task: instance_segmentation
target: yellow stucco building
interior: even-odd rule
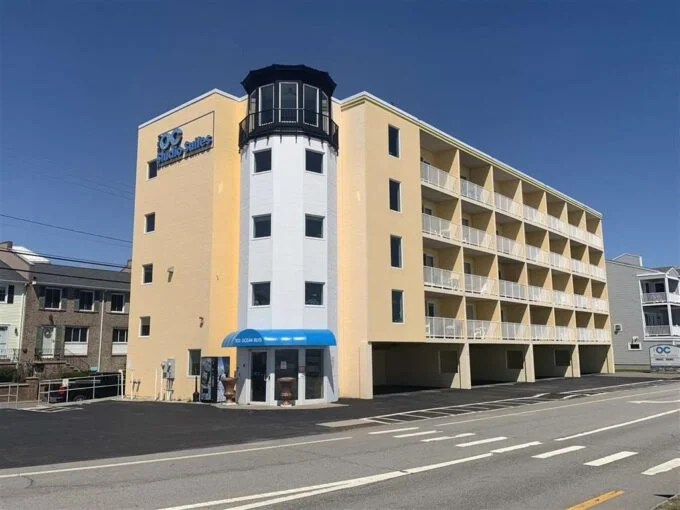
[[[235,377],[237,403],[277,404],[281,399],[281,378],[287,378],[297,404],[333,401],[340,397],[371,398],[374,393],[402,387],[470,388],[475,383],[501,381],[534,381],[537,377],[567,376],[613,371],[601,214],[366,92],[341,100],[332,97],[336,85],[327,73],[304,66],[273,66],[249,72],[242,84],[247,94],[239,98],[215,89],[139,126],[127,378],[129,391],[140,397],[190,399],[196,385],[208,387],[218,375],[208,357],[219,359],[219,370]],[[221,400],[221,384],[207,398]]]

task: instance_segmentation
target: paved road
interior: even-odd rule
[[[454,416],[377,426],[227,447],[0,471],[0,508],[22,509],[99,508],[249,509],[253,508],[310,509],[420,508],[475,509],[565,509],[601,495],[605,501],[597,509],[647,509],[680,490],[680,382],[641,387],[587,397]],[[65,434],[79,434],[77,429],[59,431]]]

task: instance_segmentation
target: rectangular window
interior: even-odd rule
[[[440,373],[444,373],[453,374],[457,373],[458,365],[458,356],[457,351],[453,350],[440,350],[439,353],[439,357]]]
[[[125,305],[125,294],[111,294],[111,312],[116,313],[123,313]]]
[[[257,173],[271,171],[272,167],[271,162],[272,161],[271,154],[271,149],[259,151],[254,153],[254,172]]]
[[[270,306],[270,282],[259,282],[257,283],[252,283],[252,306]]]
[[[45,289],[44,309],[61,309],[61,289],[57,288],[49,288],[49,287]]]
[[[149,213],[145,215],[145,233],[155,232],[155,213]]]
[[[201,349],[188,349],[188,356],[189,357],[188,364],[188,376],[200,376],[200,371]]]
[[[306,170],[310,172],[319,173],[319,174],[323,173],[323,153],[321,153],[309,150],[306,150]]]
[[[295,82],[279,82],[279,121],[283,123],[298,123],[298,84]]]
[[[78,309],[81,311],[94,311],[94,291],[79,291],[79,296]]]
[[[264,125],[272,123],[274,120],[274,85],[272,84],[260,86],[259,91],[260,96],[259,119],[259,125]]]
[[[112,341],[114,343],[127,343],[128,341],[128,330],[125,328],[114,328],[113,330]]]
[[[399,141],[399,129],[393,126],[388,126],[388,146],[389,154],[395,157],[399,157],[400,144]]]
[[[0,303],[7,303],[7,287],[5,286],[0,286]]]
[[[324,133],[329,133],[330,106],[328,97],[326,93],[322,92],[321,95],[321,114],[323,126]]]
[[[506,355],[507,369],[520,370],[524,367],[524,355],[523,351],[519,350],[506,350]]]
[[[157,163],[156,159],[152,160],[147,163],[147,179],[152,179],[156,177],[157,175]]]
[[[309,125],[318,126],[318,88],[305,84],[303,86],[303,106],[304,110],[303,117],[303,122]]]
[[[147,264],[143,265],[143,279],[142,283],[145,284],[152,283],[153,277],[153,264]]]
[[[139,336],[142,337],[146,337],[150,336],[151,321],[149,316],[143,316],[141,317],[140,318],[140,325]]]
[[[64,342],[73,342],[86,343],[88,339],[88,328],[82,327],[71,327],[67,326],[65,329],[65,335]]]
[[[319,306],[323,305],[323,294],[324,284],[316,282],[305,282],[305,305]]]
[[[266,238],[271,236],[271,215],[266,215],[253,216],[253,238]]]
[[[636,350],[641,350],[641,344],[637,342],[630,342],[628,345],[628,350],[633,350],[638,351]]]
[[[315,238],[323,238],[323,226],[324,218],[319,216],[309,215],[305,215],[305,236]]]
[[[389,205],[391,210],[396,211],[401,211],[400,200],[400,182],[390,179],[389,182]]]
[[[392,235],[390,238],[391,267],[402,268],[402,247],[401,243],[402,241],[401,237],[396,236]]]
[[[404,323],[403,304],[403,290],[391,290],[392,300],[392,323]]]

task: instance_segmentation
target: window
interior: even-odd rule
[[[391,267],[402,268],[402,254],[401,237],[396,236],[392,235],[390,238]]]
[[[73,342],[86,343],[88,339],[88,328],[82,327],[71,327],[67,326],[65,329],[65,335],[64,342]]]
[[[78,311],[94,311],[94,291],[85,291],[81,290],[79,292]]]
[[[569,350],[563,349],[559,349],[554,351],[555,365],[557,367],[569,367],[571,363],[571,355]]]
[[[318,126],[318,88],[305,84],[303,86],[303,106],[304,110],[303,117],[303,122],[309,125]]]
[[[279,122],[285,122],[294,123],[298,122],[298,84],[295,82],[279,82]]]
[[[321,95],[321,113],[323,124],[323,129],[325,133],[329,133],[330,104],[326,93],[322,92]]]
[[[188,349],[188,356],[189,357],[188,364],[188,376],[200,376],[200,371],[201,349]]]
[[[155,213],[150,213],[145,215],[145,233],[155,232]]]
[[[271,215],[266,215],[253,216],[253,238],[266,238],[271,236]]]
[[[323,294],[324,284],[315,282],[305,282],[305,305],[319,306],[323,305]]]
[[[271,162],[271,149],[259,151],[254,153],[254,172],[257,173],[269,171],[272,169]]]
[[[634,351],[638,351],[641,350],[641,344],[635,341],[631,341],[628,345],[628,350]]]
[[[157,173],[158,169],[157,166],[157,162],[155,159],[150,161],[147,164],[147,179],[152,179],[156,177],[157,177]]]
[[[391,156],[399,157],[399,148],[400,150],[399,143],[399,129],[393,126],[388,126],[388,151]]]
[[[506,355],[507,369],[521,370],[524,365],[524,355],[523,351],[517,350],[507,350]]]
[[[319,174],[323,173],[323,153],[321,153],[309,150],[306,150],[306,170],[310,172],[319,173]]]
[[[400,200],[400,182],[389,179],[389,205],[391,210],[396,211],[401,211]]]
[[[258,283],[252,283],[252,306],[270,306],[270,282],[260,282]]]
[[[404,323],[403,308],[403,290],[391,290],[392,298],[392,323]]]
[[[124,294],[111,294],[111,312],[116,313],[123,313],[125,306],[125,298]]]
[[[436,303],[432,301],[426,301],[425,306],[425,313],[426,317],[435,317],[437,316],[436,309]]]
[[[7,288],[6,286],[0,286],[0,303],[7,303],[8,299],[8,295]]]
[[[440,373],[444,373],[455,374],[458,368],[458,356],[457,351],[453,350],[440,350],[439,353],[439,367]]]
[[[113,331],[112,342],[115,343],[127,343],[128,341],[128,330],[125,328],[114,328]]]
[[[323,238],[323,226],[324,218],[319,216],[309,215],[305,215],[305,236],[315,238]]]
[[[142,283],[145,284],[152,283],[153,277],[153,264],[147,264],[143,265],[143,278]]]
[[[427,267],[434,267],[435,263],[434,256],[430,254],[424,252],[423,257],[423,265]]]
[[[44,305],[44,309],[61,309],[61,289],[55,288],[45,288]]]
[[[139,336],[142,337],[146,337],[150,336],[151,321],[149,316],[143,316],[141,317],[140,318],[140,325]]]
[[[259,88],[260,100],[259,105],[260,103],[259,125],[271,124],[274,120],[274,85],[272,84],[262,86]]]

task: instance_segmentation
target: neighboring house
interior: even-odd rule
[[[606,261],[608,282],[610,287],[610,307],[612,331],[614,340],[615,364],[619,367],[648,367],[650,361],[649,348],[661,344],[680,345],[680,267],[669,266],[650,268],[643,266],[641,256],[632,254],[624,254]]]
[[[54,264],[24,248],[15,247],[10,243],[0,243],[0,257],[26,279],[23,327],[20,346],[19,361],[33,365],[37,372],[46,377],[58,376],[60,372],[78,370],[116,371],[126,367],[130,272],[106,270]]]
[[[0,364],[17,362],[21,343],[25,298],[27,279],[0,260]]]

